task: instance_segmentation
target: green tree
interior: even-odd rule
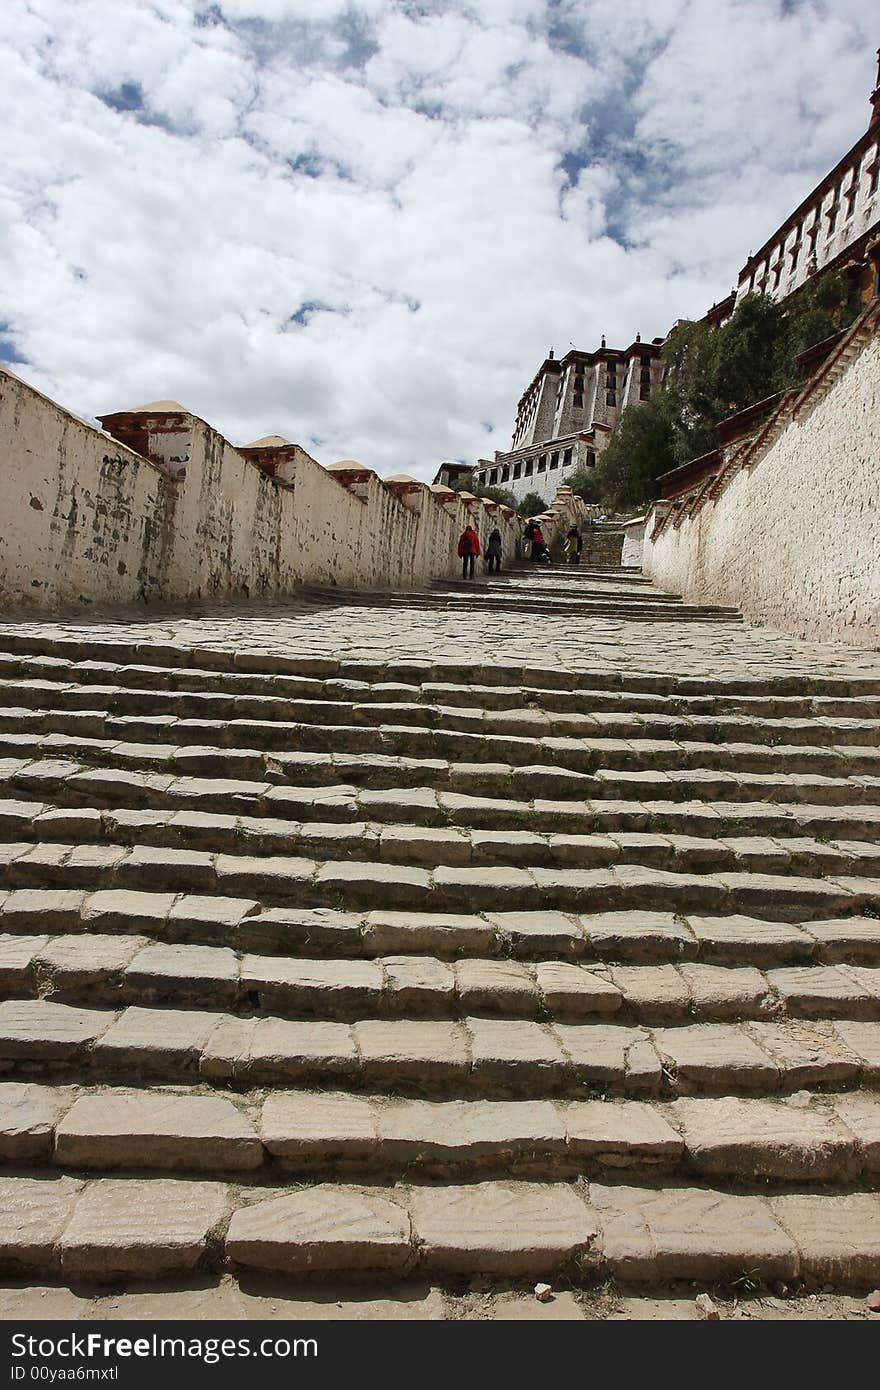
[[[533,491],[526,494],[516,505],[516,509],[519,514],[524,517],[529,517],[542,514],[546,511],[549,504],[539,495]]]
[[[568,477],[568,483],[574,493],[588,503],[597,504],[604,500],[600,494],[599,481],[597,477],[597,471],[595,467],[580,469]]]
[[[515,495],[507,489],[482,485],[478,484],[469,474],[457,478],[449,484],[451,490],[457,492],[466,491],[478,496],[513,508],[517,505]]]
[[[595,499],[613,511],[638,506],[657,495],[656,477],[676,466],[678,461],[674,450],[676,431],[678,403],[671,392],[657,392],[643,403],[629,406],[623,413],[615,433],[600,456],[595,471]]]

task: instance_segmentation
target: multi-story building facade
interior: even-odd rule
[[[608,349],[604,339],[597,353],[573,351],[556,360],[552,350],[519,401],[511,449],[496,453],[493,461],[479,460],[472,474],[474,484],[505,487],[519,499],[532,491],[549,500],[568,475],[596,464],[626,406],[646,399],[662,384],[661,337],[644,344],[638,338],[625,350]],[[717,328],[729,319],[739,301],[750,293],[772,294],[777,300],[789,296],[815,275],[850,266],[880,266],[880,53],[878,49],[877,81],[870,98],[871,116],[865,133],[741,269],[736,289],[709,310],[704,321]]]
[[[604,337],[597,352],[571,351],[558,360],[551,351],[519,401],[510,451],[496,452],[494,460],[479,460],[473,474],[475,484],[507,488],[519,499],[534,491],[549,501],[559,484],[577,470],[594,466],[626,406],[644,400],[659,388],[662,379],[661,338],[645,343],[638,337],[626,350],[607,348]]]
[[[853,259],[863,259],[872,241],[880,235],[880,53],[879,49],[877,82],[870,98],[871,114],[868,129],[756,253],[750,255],[738,277],[737,300],[749,293],[771,293],[778,299],[789,295],[815,274],[839,268]]]

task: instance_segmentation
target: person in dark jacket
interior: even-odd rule
[[[491,574],[500,572],[502,553],[502,538],[500,530],[496,527],[489,533],[486,549],[487,572]]]
[[[463,560],[462,577],[474,579],[474,572],[475,560],[481,553],[479,538],[471,526],[467,525],[459,538],[458,547],[458,556]]]

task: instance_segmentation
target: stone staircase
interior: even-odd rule
[[[673,1280],[856,1286],[880,1281],[880,677],[822,673],[781,678],[434,663],[263,655],[89,635],[0,629],[0,1272],[9,1277],[102,1282],[235,1270],[299,1277],[564,1278],[658,1286]],[[446,581],[422,595],[345,596],[347,602],[486,611],[558,609],[640,624],[731,623],[736,613],[685,606],[629,572],[518,572],[468,587]]]

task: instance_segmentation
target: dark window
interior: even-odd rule
[[[497,468],[491,470],[489,477],[489,485],[492,486],[496,485],[498,477],[498,472]]]
[[[571,464],[573,457],[573,449],[570,447],[564,451],[563,462],[563,468]]]
[[[854,170],[850,184],[845,195],[845,220],[849,220],[853,215],[855,207],[857,195],[857,189],[856,174]]]
[[[650,395],[650,382],[643,379],[640,384],[640,399],[643,400],[647,399]]]
[[[542,472],[546,470],[547,464],[547,458],[545,454],[537,459],[537,472]]]
[[[586,457],[586,463],[588,467],[595,467],[596,463],[596,453],[592,450],[588,450]]]
[[[509,481],[510,471],[509,466],[505,465],[502,469],[501,478],[502,483]]]
[[[782,262],[781,258],[775,264],[773,275],[774,275],[773,282],[774,288],[778,288],[781,280],[782,270]]]
[[[551,456],[550,461],[550,469],[554,469],[558,467],[559,461],[559,451],[554,451]]]
[[[870,180],[868,190],[868,196],[871,197],[877,192],[878,186],[880,186],[880,155],[875,160],[869,171],[870,175]]]
[[[836,228],[839,206],[836,192],[833,200],[826,212],[828,223],[827,235],[830,237]]]
[[[522,464],[518,461],[513,468],[513,476],[514,480],[519,479],[521,475],[522,469]]]
[[[616,407],[616,394],[613,390],[606,393],[606,404],[610,407]]]
[[[532,476],[533,471],[534,467],[534,460],[530,459],[525,462],[525,466],[524,475],[527,477]]]
[[[583,409],[584,405],[584,398],[582,394],[575,394],[573,400],[573,409]]]

